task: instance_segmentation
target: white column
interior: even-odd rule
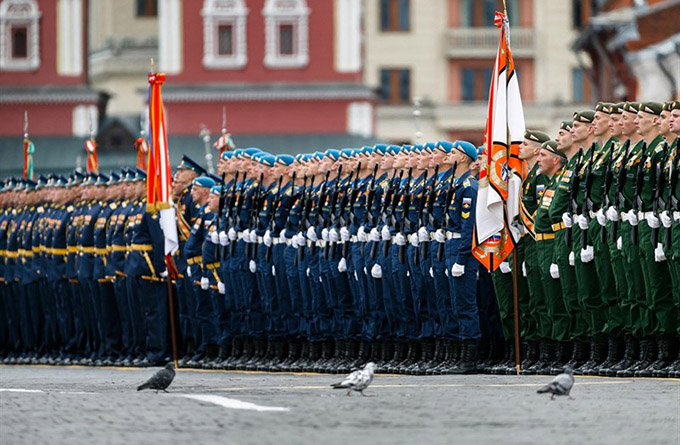
[[[90,120],[92,120],[93,130],[96,135],[98,128],[98,108],[94,105],[78,105],[73,108],[72,117],[72,128],[73,136],[80,137],[90,137]]]
[[[347,130],[349,134],[353,134],[368,137],[374,134],[373,123],[373,108],[370,102],[353,102],[348,105],[347,112]]]
[[[334,15],[335,67],[338,72],[358,72],[361,68],[361,44],[362,40],[361,27],[361,0],[335,0],[334,5]]]
[[[58,40],[57,51],[58,56],[57,63],[57,72],[61,75],[69,75],[76,76],[82,74],[83,66],[83,13],[82,0],[59,0],[57,9],[58,21],[57,42]]]
[[[182,68],[182,16],[181,12],[182,4],[181,0],[165,0],[158,2],[159,14],[159,70],[169,74],[176,74],[180,72]]]

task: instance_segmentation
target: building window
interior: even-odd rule
[[[495,11],[503,11],[503,0],[460,0],[460,22],[462,27],[494,27],[494,21]],[[519,0],[506,0],[507,10],[511,26],[519,26]]]
[[[394,104],[409,103],[411,98],[410,85],[410,69],[381,69],[380,74],[380,79],[381,83],[380,90],[380,96],[382,100],[388,103]]]
[[[204,30],[204,47],[203,66],[210,69],[236,69],[244,67],[247,62],[246,25],[248,10],[245,6],[245,0],[205,0],[202,11]]]
[[[137,0],[137,17],[156,17],[158,9],[158,0]]]
[[[310,13],[305,0],[267,0],[262,11],[265,18],[265,54],[264,65],[270,68],[298,68],[306,66],[309,61],[308,37],[309,31],[308,17]]]
[[[380,0],[380,25],[382,31],[408,31],[410,28],[410,0]]]
[[[41,14],[35,0],[6,0],[0,3],[0,70],[7,71],[27,71],[36,70],[40,64],[39,41],[39,22]]]
[[[461,77],[462,81],[461,88],[461,99],[464,101],[484,101],[488,100],[491,79],[493,70],[488,68],[481,69],[475,68],[463,68]]]
[[[590,81],[583,69],[578,67],[572,69],[572,87],[573,101],[585,103],[592,101],[592,89]]]

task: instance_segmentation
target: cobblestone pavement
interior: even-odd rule
[[[328,386],[342,378],[334,375],[179,371],[169,393],[137,392],[135,387],[148,378],[156,369],[134,369],[28,366],[0,366],[0,444],[86,444],[185,443],[264,444],[453,444],[680,444],[680,380],[658,379],[614,379],[591,377],[577,377],[572,400],[561,398],[551,401],[549,395],[536,395],[536,389],[553,377],[547,376],[377,376],[363,398],[358,393],[346,398],[344,391],[333,390]]]

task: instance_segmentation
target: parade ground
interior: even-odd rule
[[[345,376],[321,374],[275,374],[242,372],[179,370],[167,394],[150,391],[137,392],[135,388],[158,369],[27,366],[0,366],[0,444],[86,444],[185,443],[264,444],[473,444],[680,444],[680,381],[676,379],[630,379],[577,377],[571,400],[564,397],[551,401],[547,394],[537,394],[535,390],[551,380],[551,376],[411,376],[377,375],[363,398],[358,392],[347,398],[345,391],[331,389],[329,385]]]

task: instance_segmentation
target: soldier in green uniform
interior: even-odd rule
[[[547,307],[546,312],[549,323],[539,323],[537,336],[540,340],[539,345],[539,360],[532,366],[522,370],[522,374],[536,374],[550,367],[555,358],[555,341],[563,341],[567,336],[570,323],[569,316],[565,307],[559,277],[559,271],[555,262],[556,231],[560,232],[564,230],[559,226],[556,230],[553,225],[561,221],[561,215],[555,216],[550,211],[553,202],[558,195],[558,187],[561,183],[562,175],[567,159],[565,153],[558,150],[556,141],[549,141],[542,144],[538,157],[539,171],[548,178],[549,182],[540,200],[534,217],[535,247],[539,272]]]
[[[511,373],[515,371],[515,363],[513,313],[513,283],[511,261],[517,259],[521,274],[518,280],[521,329],[519,334],[522,339],[522,368],[529,368],[538,358],[538,343],[541,339],[538,333],[548,331],[550,322],[547,316],[547,307],[538,267],[534,227],[534,215],[548,179],[539,169],[537,158],[541,148],[541,144],[550,140],[548,135],[539,131],[526,130],[523,143],[520,147],[519,157],[525,164],[527,173],[522,186],[520,216],[525,232],[508,261],[501,264],[499,268],[492,276],[499,307],[504,335],[506,339],[506,360],[493,369],[494,374]]]

